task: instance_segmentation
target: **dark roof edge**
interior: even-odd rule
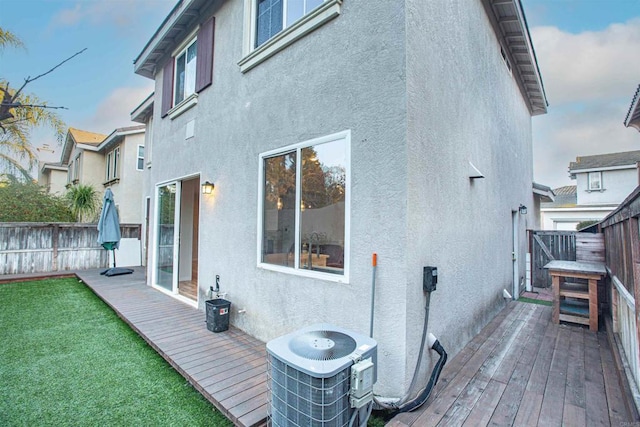
[[[625,127],[629,127],[632,116],[634,115],[636,111],[640,113],[640,83],[637,88],[626,116],[624,123]]]
[[[521,0],[518,0],[519,8],[520,8],[527,36],[535,64],[536,69],[543,95],[545,104],[548,108],[549,105],[547,97],[541,72],[539,68],[537,57],[533,43],[531,37],[528,24],[524,10],[522,6]]]

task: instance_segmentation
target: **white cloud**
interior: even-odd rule
[[[121,87],[114,90],[98,105],[93,116],[82,123],[76,126],[82,129],[93,132],[108,134],[117,128],[135,125],[139,124],[130,121],[130,113],[146,99],[153,90],[152,83],[144,87]]]
[[[530,29],[549,102],[558,105],[570,102],[596,100],[627,95],[630,81],[638,81],[640,66],[640,17],[623,24],[613,24],[599,32],[584,32],[577,34],[564,32],[555,27],[537,27]]]
[[[532,38],[550,105],[548,115],[533,118],[534,138],[534,172],[536,182],[554,187],[576,184],[568,178],[567,170],[569,163],[579,156],[636,150],[640,148],[640,135],[636,130],[624,128],[623,122],[640,79],[640,55],[640,19],[636,18],[620,24],[613,24],[601,31],[572,34],[553,27],[531,27]]]
[[[96,1],[78,0],[73,7],[61,10],[51,19],[51,26],[54,28],[58,27],[73,26],[85,21],[93,25],[115,25],[121,28],[125,28],[136,23],[140,18],[140,16],[153,9],[162,9],[167,11],[175,4],[175,0],[137,0],[133,1],[129,0],[100,0]]]

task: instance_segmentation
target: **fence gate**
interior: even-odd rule
[[[532,286],[544,288],[551,286],[551,277],[548,271],[542,267],[552,260],[559,260],[576,261],[576,231],[570,231],[529,230],[529,245],[531,256],[531,268]]]

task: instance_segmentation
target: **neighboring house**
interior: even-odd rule
[[[633,99],[626,117],[624,123],[625,127],[632,127],[640,132],[640,85],[639,85],[634,95]]]
[[[617,207],[638,184],[638,163],[640,159],[640,151],[626,152],[577,157],[575,162],[571,162],[569,166],[569,172],[571,179],[576,179],[576,185],[563,187],[554,190],[557,196],[554,202],[541,204],[541,213],[543,220],[543,230],[575,230],[579,222],[593,220],[601,220]]]
[[[46,188],[48,193],[58,195],[64,194],[66,190],[67,178],[68,174],[67,167],[63,165],[59,162],[55,163],[50,163],[40,162],[38,170],[38,183]]]
[[[102,155],[97,152],[97,148],[102,141],[106,138],[106,135],[81,130],[73,128],[69,128],[65,140],[61,157],[61,164],[67,168],[67,184],[71,185],[76,184],[90,184],[94,186],[100,192],[101,190],[97,183],[102,183],[102,178],[104,174],[104,161]]]
[[[265,341],[313,323],[327,322],[364,334],[369,333],[373,253],[377,254],[374,337],[378,343],[377,394],[397,398],[407,391],[415,366],[424,319],[423,266],[436,266],[440,278],[431,299],[429,327],[453,356],[504,306],[503,289],[518,293],[525,279],[526,230],[538,222],[537,199],[552,195],[548,187],[533,188],[531,117],[546,112],[546,99],[520,1],[393,1],[337,0],[297,2],[184,0],[177,4],[134,62],[135,73],[155,80],[155,94],[132,113],[132,118],[148,125],[147,158],[150,207],[148,285],[203,310],[218,275],[220,288],[231,302],[231,324]]]
[[[92,185],[101,195],[108,186],[112,189],[118,210],[121,223],[142,223],[143,209],[142,189],[143,183],[145,126],[133,126],[114,130],[110,135],[100,134],[69,128],[63,149],[61,164],[68,168],[67,185],[79,184]]]

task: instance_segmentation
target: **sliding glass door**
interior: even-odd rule
[[[158,187],[158,197],[157,228],[156,269],[155,280],[157,285],[171,292],[175,291],[175,286],[177,283],[177,273],[176,268],[178,256],[178,242],[179,236],[177,224],[179,224],[179,204],[175,203],[180,200],[179,193],[180,190],[177,182],[174,182]]]
[[[196,302],[198,297],[198,251],[200,184],[200,177],[191,177],[163,184],[157,187],[157,201],[155,263],[154,271],[155,275],[154,284],[174,295]]]

